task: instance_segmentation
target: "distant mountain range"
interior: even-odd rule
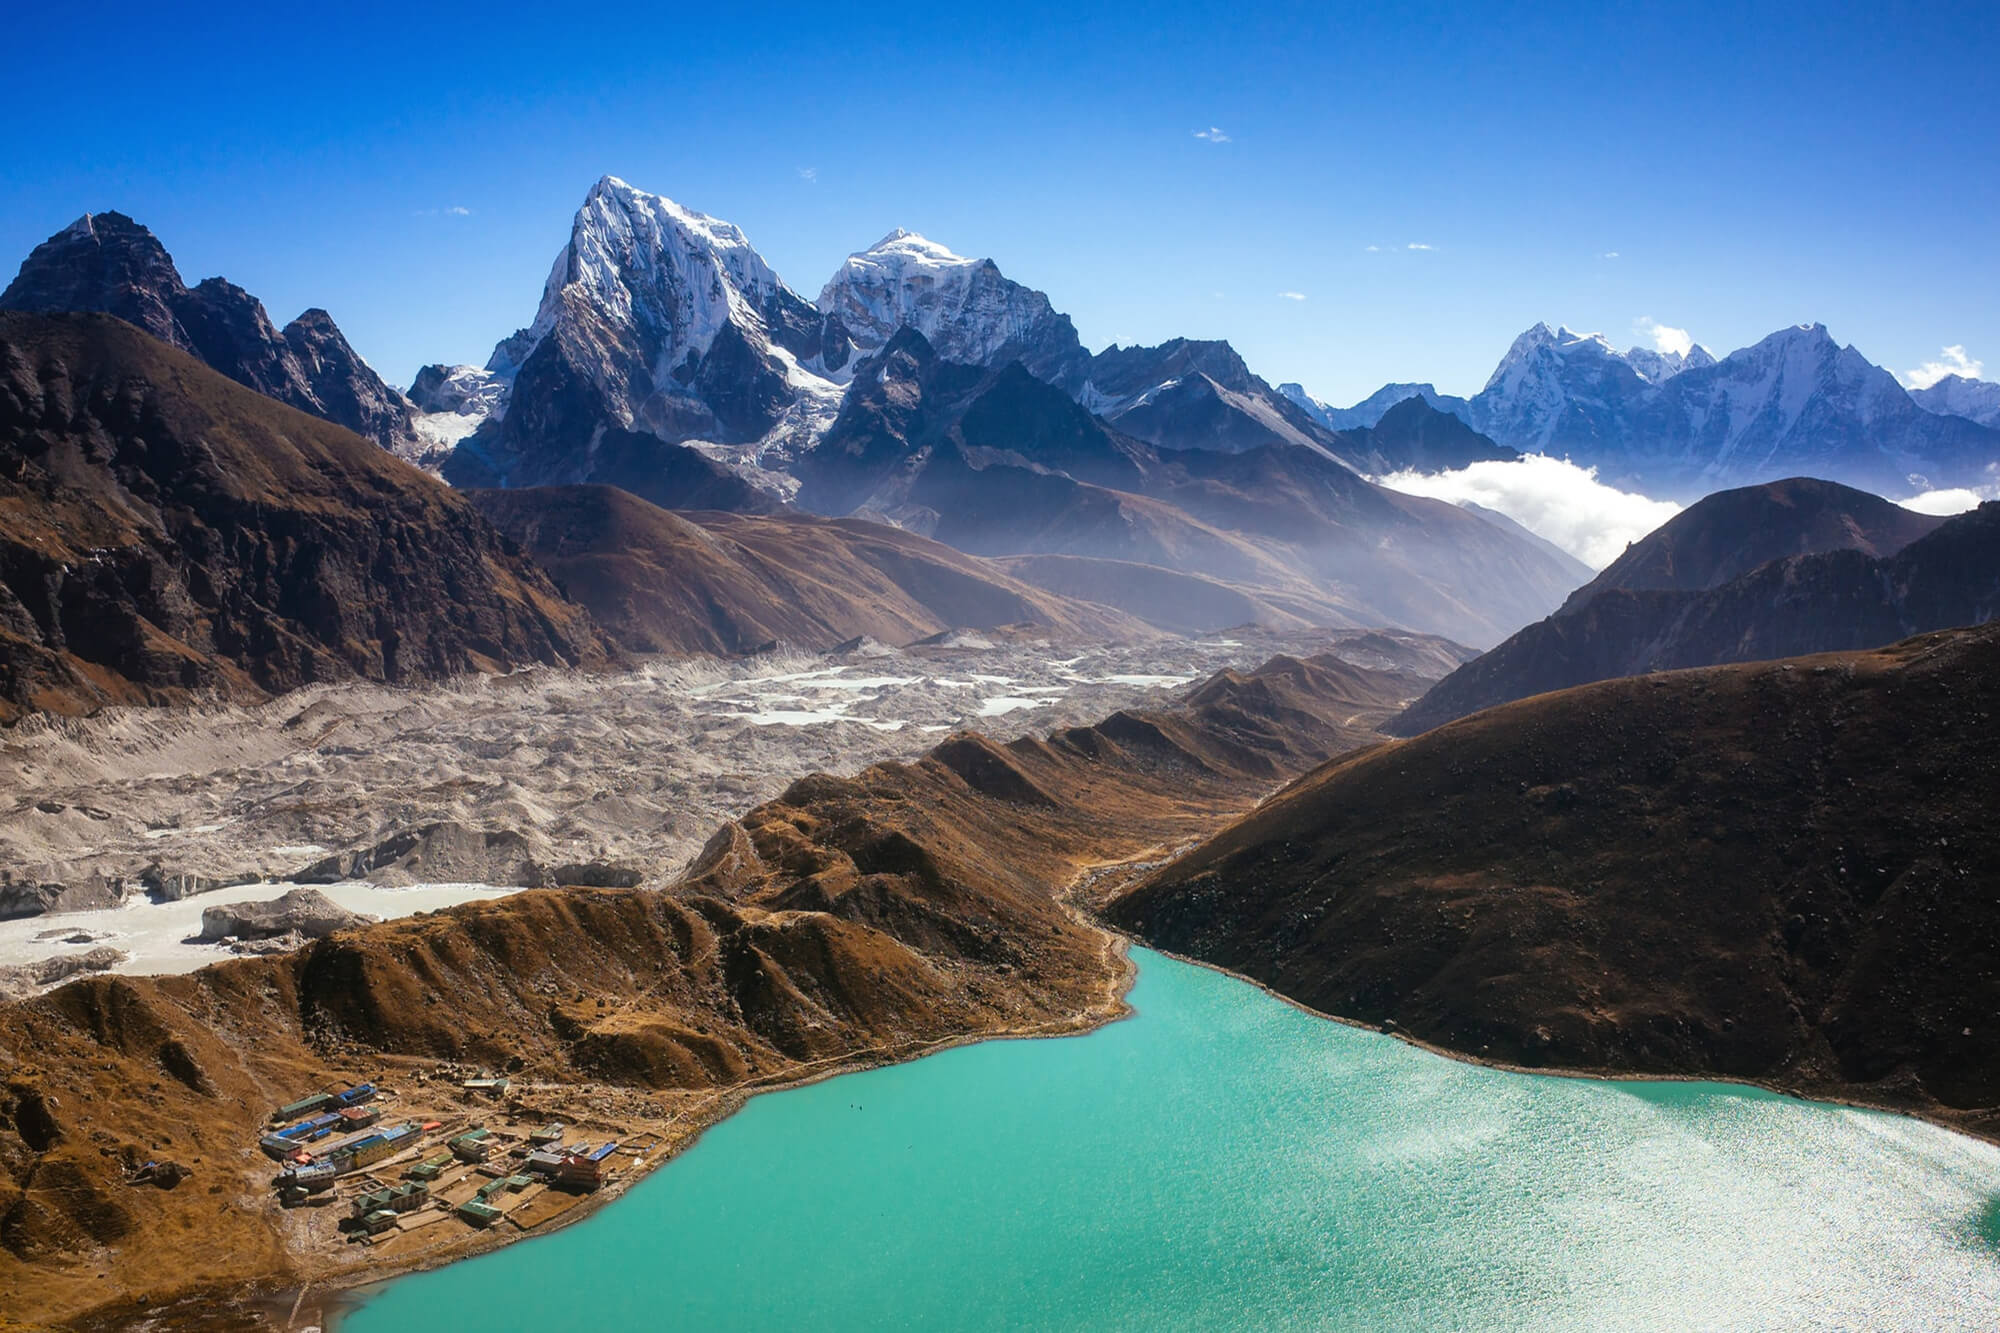
[[[988,562],[906,531],[854,519],[830,520],[800,515],[674,514],[609,485],[467,491],[474,505],[554,577],[565,593],[580,602],[623,649],[644,653],[740,655],[784,646],[824,651],[862,637],[900,646],[958,627],[1011,628],[1073,642],[1139,642],[1158,635],[1141,620],[1106,606],[1052,594]]]
[[[1952,376],[1925,390],[1907,391],[1886,371],[1815,324],[1787,328],[1718,360],[1699,344],[1680,354],[1635,347],[1620,353],[1602,336],[1537,324],[1515,340],[1480,393],[1469,399],[1440,394],[1429,384],[1391,384],[1347,410],[1320,403],[1295,384],[1283,387],[1287,396],[1331,430],[1367,426],[1407,397],[1420,397],[1503,445],[1596,466],[1605,482],[1660,497],[1690,500],[1715,489],[1806,473],[1889,494],[2000,482],[2000,385]]]
[[[1983,425],[2000,428],[2000,383],[1985,381],[1962,375],[1947,375],[1929,386],[1908,391],[1911,399],[1928,411],[1967,418]]]
[[[1060,555],[1174,570],[1324,608],[1319,623],[1386,621],[1480,643],[1578,572],[1578,565],[1528,536],[1452,506],[1378,488],[1319,450],[1275,442],[1239,451],[1170,449],[1129,436],[1014,362],[994,371],[940,359],[922,334],[907,327],[862,364],[837,420],[816,448],[794,460],[798,503],[819,513],[879,515],[973,553],[992,556]],[[1100,584],[1095,596],[1119,606],[1140,593]],[[1412,423],[1405,438],[1420,436],[1423,423]]]
[[[1385,728],[1407,736],[1512,700],[1618,676],[1881,646],[1920,632],[1988,622],[2000,614],[2000,501],[1949,519],[1911,512],[1867,494],[1824,481],[1792,480],[1708,496],[1641,541],[1549,617],[1453,672]]]
[[[1187,340],[1090,352],[1044,293],[901,229],[848,258],[811,301],[786,284],[736,226],[606,176],[587,191],[527,325],[499,341],[484,367],[427,365],[404,396],[380,382],[321,310],[276,331],[254,298],[217,278],[188,289],[153,234],[117,213],[89,215],[35,249],[0,306],[113,313],[265,395],[360,432],[461,487],[497,489],[614,485],[667,509],[869,517],[1012,566],[1019,578],[1147,606],[1177,625],[1237,606],[1268,620],[1340,624],[1393,623],[1486,645],[1555,608],[1589,571],[1501,515],[1386,491],[1368,478],[1566,451],[1617,484],[1687,496],[1733,478],[1809,471],[1890,491],[1981,480],[2000,453],[2000,430],[1926,405],[1986,411],[1977,382],[1943,382],[1917,399],[1817,325],[1784,331],[1731,356],[1614,349],[1602,338],[1539,325],[1518,338],[1480,395],[1459,400],[1423,384],[1391,385],[1352,409],[1332,409],[1291,384],[1274,390],[1226,342]]]

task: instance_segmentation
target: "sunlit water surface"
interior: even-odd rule
[[[386,1286],[345,1321],[349,1333],[475,1326],[485,1330],[671,1328],[1991,1329],[2000,1326],[2000,1149],[1916,1121],[1715,1085],[1607,1082],[1518,1075],[1478,1068],[1302,1013],[1237,980],[1140,950],[1135,1017],[1081,1038],[993,1042],[759,1098],[588,1223]]]

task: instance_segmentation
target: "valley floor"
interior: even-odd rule
[[[630,672],[533,671],[412,689],[356,684],[300,690],[258,707],[112,709],[91,719],[31,718],[0,737],[0,865],[33,885],[124,884],[122,905],[83,890],[71,910],[0,921],[0,965],[16,965],[108,946],[130,955],[117,972],[180,972],[228,956],[222,945],[192,943],[204,905],[276,896],[282,885],[334,854],[364,852],[397,835],[446,830],[327,892],[353,910],[389,919],[544,882],[558,866],[613,866],[654,887],[672,881],[721,822],[772,797],[809,772],[853,773],[874,762],[912,758],[961,726],[1003,740],[1154,703],[1226,666],[1249,667],[1278,651],[1316,651],[1329,635],[1238,634],[1089,651],[958,634],[943,644],[896,649],[870,644],[842,655],[778,654],[738,661],[655,659]],[[150,903],[139,886],[164,882],[202,891],[181,901]]]
[[[541,855],[643,864],[650,884],[702,853],[668,891],[546,889],[343,933],[294,955],[240,959],[185,976],[89,978],[0,1009],[0,1053],[11,1065],[0,1099],[1,1284],[15,1294],[4,1319],[121,1327],[141,1318],[169,1327],[261,1326],[283,1301],[457,1258],[586,1214],[757,1092],[991,1037],[1079,1032],[1122,1013],[1123,943],[1064,904],[1064,885],[1123,861],[1153,861],[1219,827],[1288,777],[1355,743],[1424,684],[1396,666],[1397,639],[1348,633],[1280,643],[1249,635],[1063,658],[1043,646],[970,641],[865,657],[708,666],[659,663],[624,678],[535,673],[411,692],[352,687],[291,696],[263,709],[111,715],[18,729],[3,757],[18,800],[0,832],[99,869],[162,843],[214,873],[261,850],[295,859],[441,817],[528,831]],[[361,1183],[388,1185],[471,1123],[514,1143],[547,1120],[623,1145],[611,1186],[583,1200],[541,1188],[507,1197],[504,1220],[482,1232],[435,1206],[362,1243],[334,1225]],[[266,1108],[315,1088],[366,1078],[392,1089],[383,1118],[431,1125],[421,1145],[343,1182],[333,1207],[280,1208],[256,1140]],[[805,772],[904,758],[966,721],[988,734],[956,736],[921,762],[796,781]],[[189,1166],[194,1174],[166,1192],[133,1182],[149,1157]],[[460,1085],[469,1074],[519,1070],[504,1105]],[[381,872],[386,897],[441,867],[396,864]],[[1340,648],[1374,670],[1327,658],[1270,658],[1274,648]],[[454,1176],[439,1183],[447,1203],[477,1186]],[[168,907],[232,900],[225,888]],[[784,792],[732,823],[718,816]]]

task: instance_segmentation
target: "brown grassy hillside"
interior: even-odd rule
[[[338,1076],[379,1076],[407,1090],[441,1062],[511,1071],[535,1099],[570,1098],[570,1121],[612,1112],[680,1143],[751,1085],[920,1053],[934,1043],[1007,1032],[1076,1030],[1114,1014],[1123,971],[1113,939],[1069,913],[1058,895],[1079,872],[1211,831],[1278,782],[1373,734],[1368,728],[1417,688],[1412,679],[1331,660],[1278,658],[1254,673],[1222,672],[1171,709],[1116,714],[1099,724],[1000,745],[972,733],[954,735],[917,763],[807,779],[717,833],[684,884],[669,892],[556,889],[343,932],[292,955],[235,961],[174,978],[93,977],[0,1010],[0,1283],[15,1318],[66,1319],[85,1311],[113,1326],[196,1291],[226,1297],[308,1281],[339,1285],[461,1252],[480,1234],[435,1227],[431,1250],[388,1252],[310,1243],[311,1223],[274,1205],[255,1131],[269,1107]],[[165,1155],[195,1171],[170,1192],[124,1184],[126,1166]]]
[[[1993,1136],[2000,1125],[2000,855],[1989,833],[2000,810],[2000,627],[1930,634],[1882,650],[1680,672],[1596,684],[1488,710],[1421,736],[1334,761],[1109,906],[1109,918],[1162,946],[1238,970],[1325,1012],[1399,1029],[1456,1051],[1536,1067],[1737,1078],[1928,1114]]]

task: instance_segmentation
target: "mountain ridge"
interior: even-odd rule
[[[1366,424],[1413,391],[1504,446],[1595,466],[1607,484],[1686,501],[1708,491],[1807,472],[1886,494],[1993,483],[2000,454],[2000,423],[1936,410],[1963,405],[1981,413],[2000,410],[2000,399],[1971,382],[1911,392],[1851,346],[1839,346],[1822,324],[1792,325],[1718,359],[1696,343],[1683,352],[1636,347],[1618,353],[1601,334],[1583,334],[1538,323],[1515,339],[1482,389],[1469,399],[1437,394],[1429,384],[1390,385],[1350,409],[1332,408],[1295,386],[1292,396],[1327,423]]]
[[[408,400],[385,383],[350,346],[326,310],[311,307],[279,331],[253,295],[217,276],[187,288],[164,246],[151,231],[120,212],[88,213],[35,248],[0,297],[0,308],[35,313],[94,312],[116,316],[200,360],[235,381],[286,404],[353,430],[413,462],[423,453]]]
[[[252,699],[314,681],[359,677],[396,682],[533,665],[602,665],[609,654],[585,611],[569,602],[458,494],[356,434],[270,399],[116,317],[99,314],[34,315],[0,311],[0,720],[28,711],[85,712],[108,703],[164,702],[210,692]]]
[[[1710,572],[1714,581],[1621,577],[1582,591],[1561,610],[1452,673],[1383,729],[1393,735],[1412,735],[1509,700],[1613,677],[1826,652],[1871,649],[1918,633],[1985,622],[2000,613],[2000,501],[1947,520],[1889,524],[1872,544],[1829,539],[1800,554],[1781,555],[1733,573],[1739,561],[1723,561]],[[1905,543],[1896,538],[1914,528],[1923,532]],[[1643,563],[1633,574],[1658,570]]]
[[[786,646],[821,652],[864,635],[896,647],[954,628],[990,630],[1019,625],[1064,641],[1138,641],[1157,636],[1148,627],[1107,606],[1086,605],[1017,581],[999,567],[908,532],[873,522],[785,514],[670,513],[613,486],[577,486],[471,491],[466,495],[495,526],[522,547],[629,652],[737,655]]]
[[[1320,451],[1271,444],[1240,451],[1165,449],[1125,435],[1070,397],[1012,364],[996,372],[943,361],[916,330],[905,328],[861,368],[836,422],[817,448],[794,462],[801,506],[828,514],[879,513],[976,555],[1065,556],[1155,565],[1253,589],[1321,598],[1333,594],[1360,616],[1486,643],[1507,620],[1536,604],[1551,605],[1573,581],[1573,566],[1529,541],[1451,505],[1382,489]]]

